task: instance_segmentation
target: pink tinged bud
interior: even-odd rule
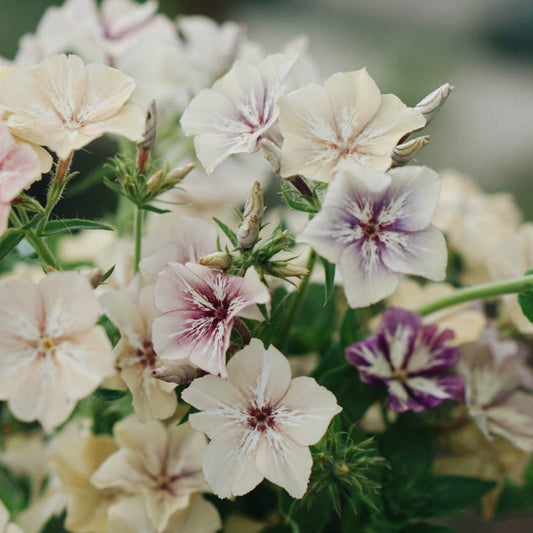
[[[272,265],[271,273],[275,275],[281,277],[298,277],[305,276],[309,275],[310,271],[306,268],[296,264],[292,263],[280,262],[280,263]]]
[[[454,86],[448,83],[447,82],[425,97],[413,108],[423,114],[426,120],[426,125],[430,123],[435,116],[446,101],[448,97],[454,89]]]
[[[153,369],[151,373],[152,377],[159,379],[163,381],[180,385],[184,385],[190,383],[197,375],[198,369],[189,363],[181,361],[173,361],[165,360],[163,364]]]
[[[137,159],[137,169],[141,172],[143,171],[150,157],[151,152],[155,143],[157,127],[157,112],[155,100],[152,100],[146,113],[145,126],[141,141],[137,144],[138,148]]]
[[[243,221],[238,230],[237,235],[239,246],[243,249],[249,249],[253,247],[257,241],[261,227],[264,208],[264,203],[263,192],[260,183],[256,181],[252,187],[252,189],[247,199],[243,215]]]
[[[187,175],[191,171],[196,167],[195,163],[190,162],[182,166],[176,168],[172,170],[167,174],[165,182],[168,184],[176,185],[180,183]]]
[[[394,149],[392,155],[392,167],[404,166],[407,162],[420,153],[424,147],[430,142],[430,135],[419,137],[398,145]]]

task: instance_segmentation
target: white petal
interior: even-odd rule
[[[447,253],[445,238],[439,229],[431,224],[427,229],[417,232],[395,233],[385,236],[386,242],[382,250],[382,259],[385,265],[393,272],[422,276],[435,281],[442,281],[446,276]]]

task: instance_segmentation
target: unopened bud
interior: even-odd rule
[[[208,266],[212,268],[216,268],[222,270],[226,270],[231,266],[232,262],[232,258],[228,253],[224,252],[216,252],[204,256],[199,258],[199,262],[201,265]]]
[[[419,137],[398,145],[394,149],[392,155],[392,166],[397,167],[405,165],[410,160],[418,154],[430,141],[430,135]]]
[[[160,188],[165,180],[165,170],[159,170],[150,177],[147,182],[147,188],[149,192],[156,193]]]
[[[264,207],[263,191],[259,182],[255,181],[246,201],[243,216],[243,220],[237,231],[237,235],[239,246],[243,249],[249,249],[254,246],[258,239],[261,226]]]
[[[174,186],[181,182],[187,174],[193,170],[196,166],[196,163],[191,162],[181,166],[173,169],[167,173],[165,183]]]
[[[423,114],[426,120],[426,125],[430,123],[433,118],[444,104],[450,93],[454,90],[454,86],[448,83],[446,83],[429,94],[418,103],[415,107],[416,110]]]
[[[293,263],[288,263],[284,261],[276,263],[271,263],[271,273],[276,276],[284,278],[289,277],[297,277],[306,276],[310,273],[308,269],[304,267],[297,265]]]
[[[179,385],[184,385],[190,383],[197,375],[197,368],[186,362],[181,361],[163,360],[161,365],[153,369],[151,373],[152,377],[159,379],[166,382],[175,383]]]
[[[157,127],[157,112],[155,100],[152,100],[149,106],[146,114],[145,127],[141,141],[137,145],[138,149],[137,158],[137,170],[142,173],[150,157],[151,152],[155,143]]]

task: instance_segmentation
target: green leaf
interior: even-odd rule
[[[443,516],[455,514],[475,505],[488,492],[496,487],[496,482],[482,479],[458,476],[435,476],[430,481],[429,488],[431,495],[430,501],[420,516],[432,517]]]
[[[10,252],[14,250],[24,237],[24,232],[17,230],[9,230],[4,233],[0,239],[0,260],[7,256]]]
[[[533,323],[533,291],[529,291],[522,293],[518,294],[518,302],[521,308],[523,313],[529,321]],[[525,272],[525,276],[533,275],[533,268]]]
[[[116,266],[117,265],[114,265],[104,273],[100,281],[100,284],[102,284],[106,282],[112,274],[113,273]]]
[[[107,224],[90,220],[78,219],[62,219],[58,220],[48,221],[45,226],[42,234],[43,236],[58,235],[78,230],[101,230],[114,231],[113,227]]]
[[[237,237],[234,231],[232,230],[225,224],[217,218],[213,216],[213,219],[215,222],[221,229],[228,238],[234,247],[238,247],[238,242]]]
[[[316,498],[311,501],[305,498],[302,500],[296,500],[289,496],[284,490],[280,490],[279,495],[279,509],[285,519],[287,524],[291,526],[293,533],[306,533],[310,532],[317,533],[321,532],[329,520],[331,515],[331,510],[328,498]]]
[[[163,214],[171,212],[171,210],[167,209],[158,208],[154,206],[150,205],[147,204],[147,205],[142,206],[142,210],[153,212],[159,214]]]
[[[99,388],[93,393],[95,397],[101,400],[108,401],[114,401],[123,398],[127,393],[127,391],[120,390],[116,390],[104,388]]]
[[[335,290],[334,282],[336,266],[320,256],[320,260],[323,266],[325,274],[325,288],[324,307],[333,295]]]

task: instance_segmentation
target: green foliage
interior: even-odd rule
[[[0,500],[4,503],[11,515],[24,509],[28,504],[31,486],[29,478],[16,476],[4,465],[0,464]]]
[[[518,294],[518,301],[523,313],[528,319],[529,321],[533,323],[533,291],[529,291],[522,293]],[[525,272],[525,276],[533,275],[533,270],[528,270]]]
[[[325,283],[324,287],[325,291],[324,302],[324,307],[333,296],[335,292],[335,287],[334,283],[336,266],[320,256],[320,260],[323,266],[325,275]]]
[[[114,231],[115,228],[107,224],[90,220],[76,219],[59,219],[57,220],[53,220],[46,223],[42,232],[42,236],[46,236],[68,234],[78,230],[101,230]]]
[[[24,237],[24,231],[14,229],[10,229],[5,232],[0,238],[0,261],[13,251],[22,240]]]
[[[497,515],[505,515],[516,512],[533,511],[533,460],[526,469],[524,473],[524,483],[519,485],[509,480],[505,482],[503,489],[498,501]]]
[[[99,388],[93,393],[95,397],[101,400],[106,401],[114,401],[123,398],[127,393],[126,391],[103,388]]]

